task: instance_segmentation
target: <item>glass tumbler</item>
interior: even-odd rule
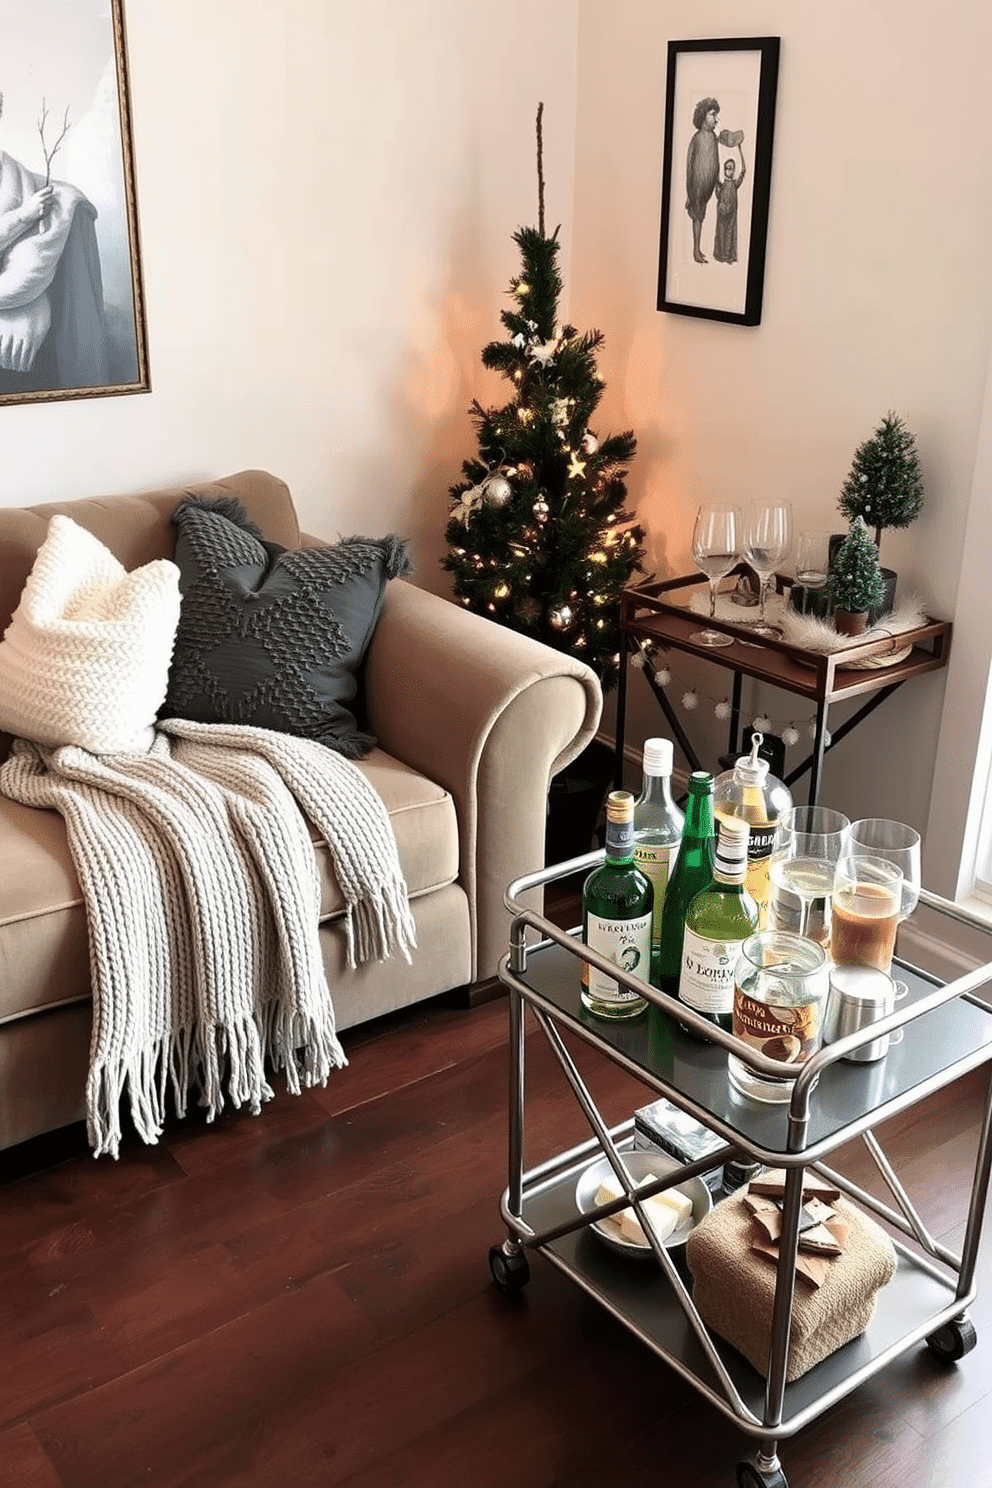
[[[823,1015],[829,989],[828,960],[822,945],[790,932],[768,930],[754,934],[743,942],[736,968],[732,1034],[768,1058],[782,1063],[782,1077],[761,1075],[732,1053],[728,1057],[729,1078],[739,1092],[768,1103],[790,1101],[800,1066],[822,1045]]]

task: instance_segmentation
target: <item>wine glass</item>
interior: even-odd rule
[[[784,813],[776,825],[769,862],[770,893],[769,898],[769,928],[794,932],[825,945],[829,939],[831,898],[837,865],[848,841],[849,819],[839,811],[817,806],[798,806]]]
[[[709,620],[714,618],[718,581],[731,571],[737,561],[738,551],[740,515],[738,508],[728,505],[703,505],[698,508],[692,539],[693,558],[696,565],[706,576],[709,584]],[[694,643],[710,647],[725,647],[734,643],[730,635],[708,628],[689,636]]]
[[[742,551],[745,561],[753,568],[759,579],[759,608],[758,619],[751,627],[758,634],[774,636],[782,634],[780,628],[767,624],[765,612],[766,597],[770,579],[778,566],[788,554],[791,544],[791,506],[787,501],[768,504],[751,504],[745,513]]]
[[[852,824],[850,831],[850,847],[873,857],[884,859],[900,869],[902,874],[901,897],[898,919],[899,924],[914,912],[919,902],[921,882],[921,835],[908,825],[887,819],[872,818],[858,820]],[[896,980],[896,1000],[905,996],[908,990],[906,983]]]

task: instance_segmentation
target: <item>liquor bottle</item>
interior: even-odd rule
[[[672,801],[671,778],[673,762],[673,747],[669,739],[649,738],[643,745],[643,781],[641,793],[634,805],[634,862],[651,881],[654,892],[651,945],[651,982],[657,986],[657,972],[660,950],[662,916],[667,887],[676,861],[684,825],[684,815]]]
[[[651,882],[634,863],[633,811],[635,798],[627,791],[613,791],[607,799],[606,862],[587,877],[583,887],[583,939],[586,944],[632,974],[648,980],[653,892]],[[648,1001],[584,961],[581,965],[581,1000],[586,1010],[605,1018],[630,1018],[644,1012]]]
[[[667,887],[663,909],[656,986],[673,998],[677,997],[682,960],[682,947],[686,912],[694,896],[711,883],[713,862],[713,775],[698,770],[690,776],[684,828],[678,856]]]
[[[711,885],[695,896],[686,915],[678,999],[730,1033],[732,1028],[735,971],[741,943],[758,929],[759,913],[757,902],[745,887],[748,858],[749,823],[737,817],[720,820]]]
[[[751,753],[737,759],[734,768],[717,777],[714,790],[714,810],[716,821],[737,817],[748,822],[751,828],[748,846],[747,888],[758,903],[762,928],[767,923],[770,892],[769,869],[776,823],[793,805],[792,795],[783,782],[770,774],[769,762],[757,756],[764,735],[754,730]]]

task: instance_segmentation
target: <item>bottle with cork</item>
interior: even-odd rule
[[[718,775],[714,789],[714,814],[717,826],[721,820],[737,818],[748,822],[749,828],[746,887],[759,906],[759,929],[767,926],[770,891],[769,870],[773,840],[778,819],[794,805],[791,793],[783,782],[771,774],[768,761],[758,756],[764,734],[753,730],[751,754],[738,757],[733,769]]]

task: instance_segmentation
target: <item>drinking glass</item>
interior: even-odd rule
[[[781,635],[780,628],[767,624],[765,612],[766,598],[770,579],[789,552],[791,543],[791,506],[786,501],[764,505],[750,505],[744,519],[742,556],[759,578],[759,614],[751,628],[761,635]]]
[[[911,915],[918,905],[921,883],[921,835],[914,829],[902,823],[886,819],[860,819],[851,825],[850,842],[852,847],[893,864],[901,870],[902,876],[901,904],[898,918],[900,923]],[[897,999],[905,996],[908,989],[904,982],[896,980]]]
[[[889,975],[902,902],[902,871],[884,858],[870,854],[849,842],[836,868],[831,911],[830,952],[835,964],[873,966]]]
[[[738,558],[740,514],[738,509],[729,505],[703,505],[698,508],[692,539],[693,559],[699,569],[706,575],[709,586],[709,619],[714,617],[718,581],[732,570]],[[689,636],[694,643],[710,647],[725,647],[734,643],[730,635],[708,628]]]
[[[817,806],[798,806],[784,813],[776,825],[769,862],[770,893],[769,902],[769,928],[795,932],[825,945],[829,942],[831,901],[836,868],[848,841],[849,819],[839,811]]]
[[[800,533],[797,546],[796,569],[796,582],[807,589],[819,589],[826,585],[829,572],[829,545],[831,533],[824,531],[811,531],[805,530]]]
[[[822,1040],[823,1016],[829,985],[827,959],[824,947],[796,934],[765,930],[749,937],[741,945],[735,973],[733,1034],[765,1056],[782,1064],[782,1077],[760,1074],[732,1053],[728,1057],[728,1075],[736,1089],[759,1100],[773,1103],[790,1100],[800,1065],[818,1049]]]

